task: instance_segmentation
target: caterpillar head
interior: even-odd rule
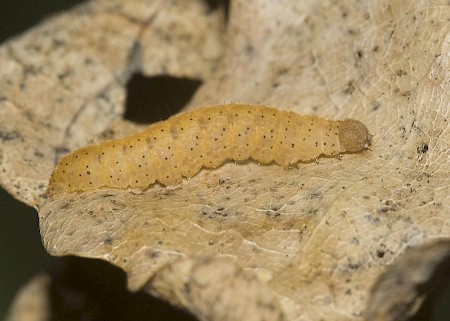
[[[372,143],[372,136],[365,125],[359,121],[351,119],[347,119],[340,122],[339,127],[339,140],[343,148],[348,152],[359,152],[369,148]]]

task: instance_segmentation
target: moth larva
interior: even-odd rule
[[[229,159],[239,161],[251,158],[263,164],[274,162],[285,167],[301,161],[312,161],[321,155],[334,156],[346,152],[355,153],[368,148],[371,143],[371,136],[364,124],[356,120],[331,121],[317,116],[304,116],[288,111],[283,111],[270,107],[239,104],[229,104],[200,109],[176,115],[167,120],[154,124],[144,131],[120,139],[116,139],[85,147],[63,157],[52,174],[47,192],[50,195],[62,192],[84,191],[104,187],[145,189],[156,181],[165,185],[175,185],[181,182],[182,177],[189,178],[197,174],[202,167],[216,168]]]

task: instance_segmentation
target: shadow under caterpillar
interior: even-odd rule
[[[63,157],[52,174],[47,191],[47,195],[65,192],[80,192],[104,187],[124,189],[131,188],[144,190],[156,181],[167,186],[179,184],[184,176],[189,178],[197,174],[201,168],[217,168],[227,160],[243,161],[250,158],[262,164],[275,163],[284,166],[315,160],[321,155],[336,156],[342,153],[350,153],[361,152],[370,146],[372,137],[364,124],[356,120],[348,119],[340,121],[334,121],[311,115],[301,115],[288,111],[282,111],[272,107],[233,103],[224,105],[213,106],[175,115],[167,120],[153,124],[148,129],[123,138],[110,140],[82,148]]]

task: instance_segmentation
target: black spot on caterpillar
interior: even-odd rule
[[[240,104],[229,104],[204,108],[176,115],[163,122],[156,123],[144,131],[122,138],[105,141],[99,144],[87,146],[63,157],[50,178],[47,195],[63,192],[80,192],[104,187],[124,189],[131,188],[144,190],[156,181],[165,185],[175,185],[180,183],[183,177],[189,178],[197,174],[201,168],[216,168],[228,160],[242,161],[251,158],[262,164],[274,162],[286,167],[301,161],[305,162],[317,159],[320,155],[335,156],[347,152],[351,153],[363,151],[371,145],[371,137],[365,125],[356,120],[334,121],[311,115],[300,115],[293,112],[283,111],[270,107]]]

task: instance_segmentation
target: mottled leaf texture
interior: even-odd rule
[[[68,254],[105,260],[127,272],[129,290],[142,289],[189,310],[201,320],[363,320],[376,280],[404,256],[404,250],[450,236],[450,126],[450,4],[444,0],[395,1],[313,0],[254,1],[232,0],[227,21],[220,10],[211,11],[204,1],[91,1],[46,21],[0,47],[0,182],[15,197],[38,208],[42,240],[48,252],[57,256]],[[273,106],[280,110],[332,120],[355,119],[365,125],[373,137],[369,150],[288,166],[247,161],[226,161],[215,169],[201,169],[197,175],[181,179],[169,187],[156,183],[145,189],[96,188],[45,194],[51,174],[63,155],[101,140],[102,133],[111,133],[111,128],[139,128],[119,120],[124,108],[125,82],[137,71],[149,76],[161,74],[200,79],[204,82],[184,111],[195,111],[202,107],[232,103]],[[117,161],[127,163],[126,152]],[[411,297],[398,304],[410,305]],[[241,143],[237,138],[232,146],[241,147]],[[239,118],[239,124],[246,122],[244,115]],[[214,127],[207,137],[214,137]]]

